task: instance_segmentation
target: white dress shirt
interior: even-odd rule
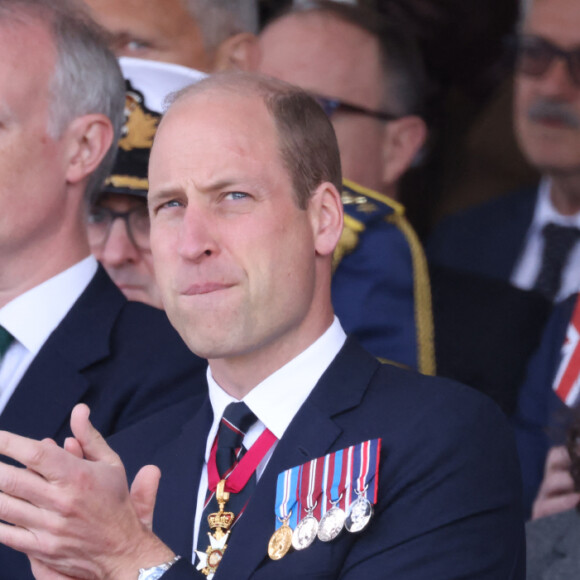
[[[550,195],[551,183],[548,178],[543,178],[539,186],[538,197],[533,219],[527,234],[524,249],[515,267],[511,277],[511,284],[523,289],[532,289],[540,269],[544,244],[542,229],[547,223],[553,223],[564,226],[572,226],[580,229],[580,213],[569,216],[560,215],[552,203]],[[570,253],[562,274],[562,283],[556,298],[556,302],[563,300],[580,289],[580,244],[576,244]]]
[[[259,420],[248,431],[243,441],[244,448],[249,449],[267,427],[279,441],[294,417],[325,371],[341,349],[346,339],[346,335],[336,317],[326,332],[304,351],[255,387],[242,399]],[[194,529],[194,536],[192,562],[195,563],[200,523],[208,487],[208,479],[207,466],[211,450],[224,410],[228,404],[238,401],[223,390],[215,381],[208,367],[207,376],[209,388],[209,396],[214,418],[207,439],[204,465],[200,480]],[[277,444],[276,441],[255,472],[258,479],[263,472]]]
[[[97,270],[97,261],[93,256],[89,256],[73,266],[17,297],[0,309],[0,325],[13,335],[14,340],[0,362],[0,413],[2,412],[24,374],[50,335],[63,319],[90,282]]]

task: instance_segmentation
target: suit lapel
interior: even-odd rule
[[[532,223],[539,192],[538,187],[532,190],[528,189],[522,191],[517,194],[518,198],[517,203],[512,207],[506,222],[509,229],[509,235],[514,242],[510,244],[504,244],[500,251],[495,254],[496,268],[501,270],[501,278],[509,280],[525,246],[528,231]]]
[[[206,443],[212,420],[212,410],[207,396],[198,412],[184,427],[181,436],[159,451],[153,463],[160,467],[162,474],[161,483],[158,494],[154,520],[154,530],[176,552],[187,558],[191,557],[193,542],[193,524],[197,500],[200,477],[203,467]],[[183,516],[190,513],[190,517]]]
[[[275,525],[275,496],[277,477],[280,472],[314,458],[320,457],[337,448],[334,444],[342,433],[342,429],[332,417],[359,405],[371,377],[380,364],[352,339],[348,339],[346,344],[321,379],[288,428],[275,450],[239,523],[235,526],[224,558],[217,573],[218,578],[250,577],[267,555],[267,547]]]
[[[57,434],[67,423],[71,409],[83,396],[90,385],[81,371],[109,355],[110,333],[122,307],[125,303],[125,299],[100,266],[91,282],[63,320],[48,339],[21,380],[0,417],[0,428],[35,438],[40,438]]]

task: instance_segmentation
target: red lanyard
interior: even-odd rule
[[[264,431],[242,458],[226,476],[225,491],[232,493],[239,493],[245,486],[263,459],[277,439],[267,428]],[[217,436],[212,447],[208,463],[208,485],[209,489],[213,494],[221,478],[217,469],[216,458]]]

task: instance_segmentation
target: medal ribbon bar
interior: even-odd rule
[[[278,475],[276,494],[276,529],[280,528],[285,520],[290,528],[294,529],[300,520],[304,510],[318,502],[313,512],[314,517],[321,518],[334,504],[345,510],[366,490],[368,500],[373,504],[377,502],[378,479],[378,469],[381,443],[381,439],[372,439],[310,461],[306,464],[288,469]],[[313,470],[313,465],[316,475],[313,481],[310,476]],[[309,488],[314,480],[314,489]]]

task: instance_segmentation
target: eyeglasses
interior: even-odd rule
[[[122,219],[125,223],[128,236],[132,243],[139,249],[145,251],[150,251],[150,221],[147,206],[137,207],[125,212],[117,212],[105,207],[97,206],[93,207],[90,211],[88,219],[88,229],[89,242],[91,246],[97,247],[105,244],[109,236],[112,225],[116,219]]]
[[[574,84],[580,86],[580,48],[568,51],[562,49],[548,41],[540,37],[532,35],[523,35],[517,39],[517,59],[516,64],[518,71],[526,75],[538,77],[546,73],[555,58],[563,59],[566,64],[570,78]]]
[[[316,94],[312,94],[312,96],[319,104],[330,119],[337,112],[345,112],[365,115],[387,122],[399,119],[400,117],[387,112],[376,111],[336,99],[326,97]]]

